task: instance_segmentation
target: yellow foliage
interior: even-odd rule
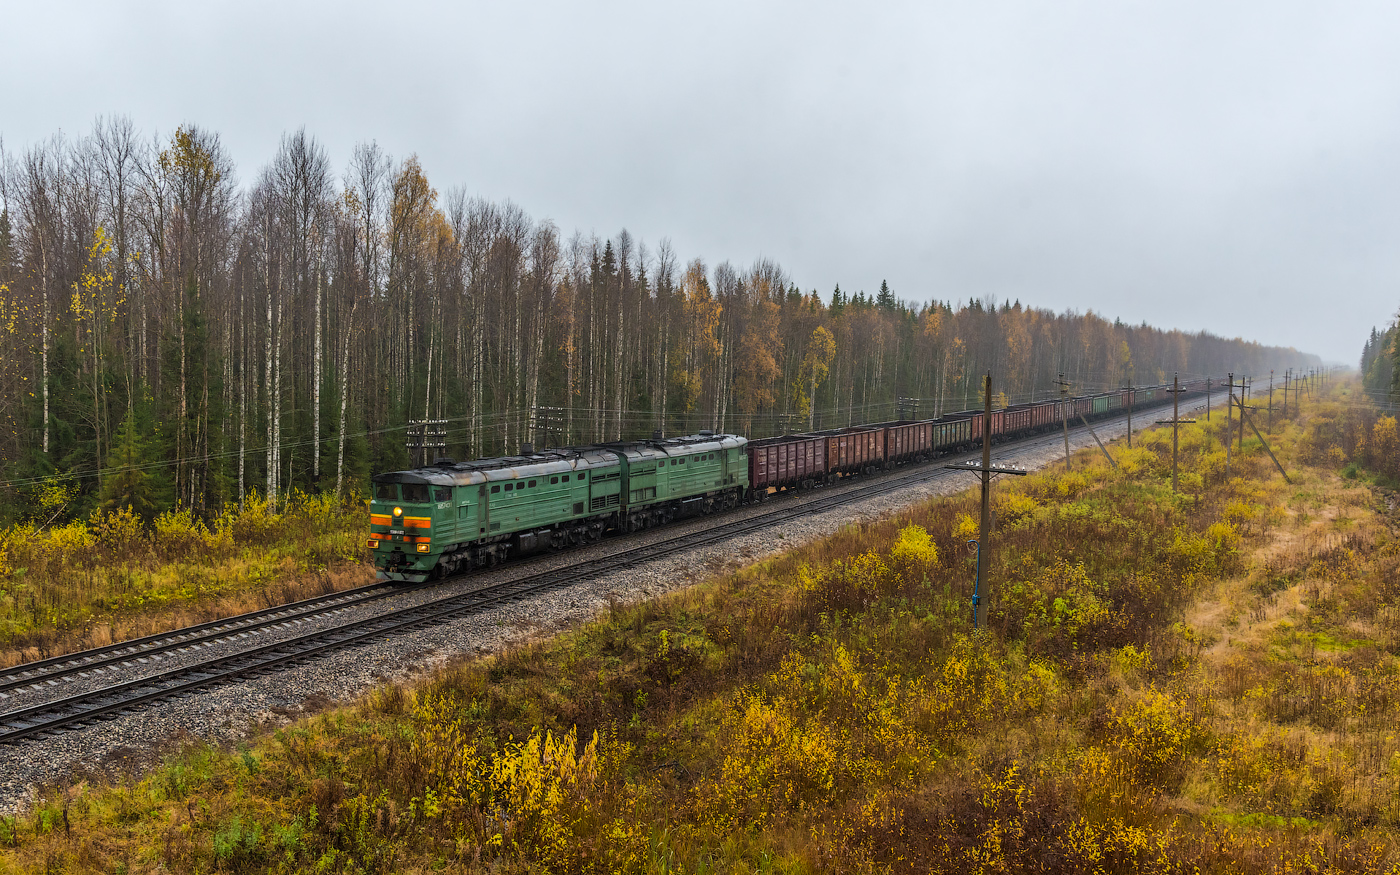
[[[89,519],[88,524],[98,543],[111,557],[129,557],[144,546],[144,528],[140,519],[128,505],[113,511],[105,512],[100,509],[94,510]]]
[[[962,542],[977,538],[979,533],[979,523],[972,518],[970,514],[963,512],[959,512],[956,517],[952,533],[955,542]]]
[[[1040,506],[1033,497],[1022,492],[1014,492],[1008,494],[997,504],[996,511],[998,526],[1003,529],[1008,529],[1033,516],[1035,512]]]
[[[210,533],[204,523],[187,508],[165,511],[156,517],[153,523],[153,542],[158,552],[166,558],[171,559],[193,557],[206,543]]]
[[[845,569],[845,577],[856,589],[867,594],[874,595],[881,593],[886,589],[891,580],[890,568],[874,551],[868,551],[855,558]]]
[[[937,548],[930,535],[924,527],[916,524],[911,524],[902,528],[890,551],[890,563],[896,573],[906,580],[919,580],[937,566],[939,560]]]

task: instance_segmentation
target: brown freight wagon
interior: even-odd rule
[[[968,410],[953,415],[961,418],[965,417],[970,420],[971,428],[971,439],[981,441],[983,412],[974,410]],[[1005,409],[991,411],[991,435],[994,440],[1004,433],[1004,427]]]
[[[887,462],[898,464],[914,461],[923,461],[932,454],[936,421],[931,420],[923,421],[902,421],[880,424],[874,427],[883,429],[884,437],[884,457]]]
[[[1038,430],[1048,429],[1059,422],[1058,416],[1057,401],[1041,401],[1030,404],[1032,427]]]
[[[829,474],[869,473],[884,466],[885,462],[884,428],[852,427],[818,432],[813,435],[824,439],[826,446],[826,469]]]
[[[1032,409],[1027,406],[1005,408],[1002,412],[1004,419],[1001,434],[1015,434],[1029,430],[1032,426]]]
[[[787,435],[748,442],[750,490],[761,500],[767,495],[769,489],[809,488],[824,481],[827,475],[826,464],[826,442],[822,437],[812,436]]]

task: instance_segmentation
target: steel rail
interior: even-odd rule
[[[330,614],[420,588],[427,584],[408,587],[387,582],[377,582],[363,586],[146,636],[99,647],[19,664],[0,671],[0,699],[9,698],[8,691],[47,685],[58,679],[82,673],[99,672],[109,666],[140,661],[174,650],[184,650],[220,642],[232,636]]]

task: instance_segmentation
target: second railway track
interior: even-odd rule
[[[95,689],[0,713],[0,743],[12,743],[120,716],[160,700],[183,696],[214,686],[258,676],[332,652],[519,601],[636,564],[738,537],[785,521],[823,512],[898,488],[936,480],[957,474],[934,463],[910,467],[848,487],[808,493],[801,500],[781,502],[766,512],[738,519],[716,518],[715,525],[697,532],[688,532],[559,568],[551,569],[340,624]],[[322,618],[395,595],[428,588],[435,584],[393,587],[372,585],[80,653],[24,664],[0,674],[0,693],[37,688],[58,692],[58,678],[93,675],[113,666],[157,662],[162,655],[272,628],[286,629],[309,618]],[[1059,444],[1060,434],[1035,436],[1003,445],[1002,450],[1022,452]],[[943,457],[944,463],[972,453]]]

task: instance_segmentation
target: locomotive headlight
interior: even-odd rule
[[[428,553],[430,549],[430,544],[417,544],[417,552],[424,553]]]
[[[396,507],[392,510],[395,517],[401,517],[403,513],[402,507]]]
[[[368,539],[368,548],[374,549],[378,547],[379,543],[378,539],[370,538],[372,539]]]

